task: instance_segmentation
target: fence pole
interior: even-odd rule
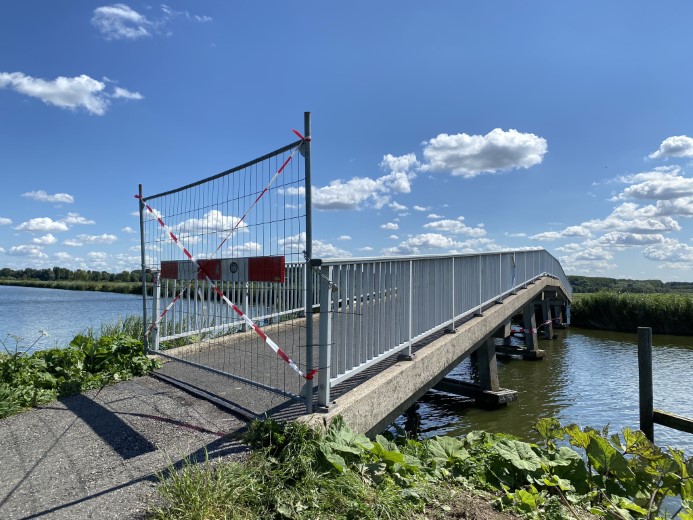
[[[311,125],[310,112],[304,112],[304,135],[307,140],[302,143],[305,169],[305,191],[306,213],[306,262],[309,263],[312,259],[312,217],[311,176]],[[306,373],[310,373],[313,369],[314,365],[313,338],[313,274],[308,266],[306,282]],[[311,379],[306,381],[306,413],[309,414],[313,412],[313,381]]]
[[[327,280],[332,280],[332,266],[322,266],[322,276],[319,283],[320,287],[319,343],[319,356],[318,387],[318,406],[323,407],[328,407],[330,399],[331,357],[332,335],[332,318],[330,310],[332,300],[330,291],[331,287]]]
[[[161,286],[161,282],[160,271],[156,270],[151,270],[152,278],[152,323],[155,323],[159,317],[160,308]],[[159,326],[162,324],[160,323],[152,329],[151,336],[152,349],[155,351],[159,351],[159,335],[160,337]]]
[[[145,353],[148,349],[148,342],[147,331],[148,327],[147,323],[147,305],[146,301],[147,297],[146,282],[147,275],[146,270],[145,244],[144,227],[144,213],[143,188],[142,184],[139,184],[139,219],[140,231],[141,253],[141,274],[142,290],[143,320],[143,327],[142,336]]]
[[[638,358],[639,380],[639,397],[640,429],[652,443],[654,442],[653,395],[652,362],[652,329],[649,327],[638,327]]]

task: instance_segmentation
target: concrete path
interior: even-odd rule
[[[49,519],[117,519],[140,518],[155,499],[156,474],[167,469],[170,464],[179,465],[183,459],[204,460],[206,452],[210,458],[241,456],[245,448],[228,435],[246,426],[244,422],[209,403],[195,398],[151,377],[141,378],[70,397],[0,421],[0,518],[6,520],[44,518]]]

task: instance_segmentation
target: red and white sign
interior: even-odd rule
[[[196,279],[203,280],[208,276],[212,280],[244,282],[264,282],[285,283],[285,256],[266,256],[264,257],[252,257],[225,259],[199,260],[199,270],[195,263],[189,260],[173,261],[161,261],[161,279],[190,280]]]

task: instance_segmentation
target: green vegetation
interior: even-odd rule
[[[600,277],[572,276],[567,276],[575,293],[594,293],[603,291],[635,293],[666,293],[693,294],[693,283],[689,282],[663,282],[659,280],[641,280],[619,279]]]
[[[145,374],[155,368],[157,362],[150,360],[144,353],[142,342],[119,332],[112,335],[106,335],[96,338],[92,334],[76,336],[67,348],[56,348],[28,353],[32,346],[25,349],[20,348],[21,339],[11,336],[0,341],[5,353],[0,353],[0,418],[16,413],[23,409],[95,388]],[[9,340],[14,340],[15,345],[12,350],[8,345]]]
[[[252,423],[244,440],[254,449],[244,462],[186,463],[182,469],[160,476],[159,492],[164,502],[153,513],[159,519],[319,519],[442,518],[454,510],[459,518],[467,518],[454,502],[469,491],[494,495],[496,507],[532,518],[560,519],[585,518],[588,514],[609,519],[666,518],[660,508],[665,497],[680,497],[682,501],[678,512],[680,520],[693,520],[693,460],[675,449],[662,450],[648,442],[642,433],[624,429],[621,436],[572,425],[563,427],[554,419],[541,419],[534,428],[545,441],[542,447],[506,436],[474,431],[463,438],[437,437],[421,441],[380,436],[373,440],[352,431],[339,418],[322,434],[301,423],[278,423],[272,420]]]
[[[53,268],[37,269],[30,268],[15,270],[8,268],[0,268],[0,285],[20,286],[69,290],[90,291],[110,292],[128,294],[142,294],[141,270],[125,271],[118,273],[111,273],[104,271],[79,270],[73,271],[66,268],[54,267]],[[147,275],[149,283],[151,280],[150,275]]]
[[[651,327],[655,334],[693,335],[693,296],[678,294],[640,294],[604,292],[590,294],[584,294],[574,299],[571,308],[571,323],[579,327],[630,332],[635,332],[639,326]]]

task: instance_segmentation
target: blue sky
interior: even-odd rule
[[[4,2],[0,24],[0,267],[63,267],[113,271],[139,268],[137,203],[133,196],[141,182],[146,193],[156,193],[218,173],[295,140],[290,128],[302,128],[303,111],[312,111],[315,256],[368,256],[482,251],[542,246],[560,259],[568,274],[693,281],[693,55],[693,4],[687,1],[485,2],[192,2],[140,3],[22,1]]]

